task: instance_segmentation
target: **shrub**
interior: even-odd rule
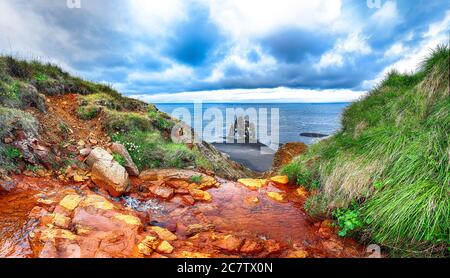
[[[5,57],[6,64],[7,70],[10,76],[17,78],[23,79],[27,79],[31,78],[33,70],[31,65],[27,62],[22,60],[18,60],[11,57]]]
[[[146,131],[134,130],[126,133],[119,132],[112,135],[113,141],[118,142],[124,145],[130,154],[130,155],[140,170],[152,168],[184,168],[190,166],[194,166],[201,163],[199,160],[200,154],[194,150],[189,149],[186,145],[169,142],[164,139],[158,131]]]
[[[48,78],[44,73],[38,72],[37,72],[34,77],[36,81],[41,82],[47,81],[48,79]]]
[[[12,137],[15,130],[22,130],[30,137],[36,137],[38,133],[38,124],[35,118],[30,114],[20,110],[11,108],[0,107],[0,138],[4,138],[8,136]]]
[[[322,194],[316,194],[311,196],[305,201],[304,208],[308,215],[312,216],[312,217],[321,219],[326,217],[328,210],[328,203],[325,196]]]
[[[155,127],[160,130],[171,130],[175,124],[170,118],[166,118],[163,113],[160,112],[155,110],[149,110],[148,115],[149,117],[152,121]]]
[[[337,219],[338,225],[340,227],[339,236],[343,237],[348,235],[350,233],[363,227],[364,223],[361,217],[361,214],[359,208],[355,202],[349,208],[345,209],[337,209],[333,212],[333,216]]]
[[[301,159],[298,159],[291,163],[285,166],[281,170],[281,174],[289,176],[289,181],[296,184],[300,186],[304,186],[309,189],[316,189],[317,185],[317,181],[314,178],[313,172],[305,166],[305,162]]]
[[[143,131],[152,131],[153,129],[151,122],[146,115],[142,115],[138,113],[132,112],[127,112],[107,111],[107,115],[104,124],[107,131],[111,133],[118,132],[128,132],[136,130]]]
[[[94,105],[89,105],[87,106],[80,106],[77,110],[77,114],[80,119],[85,120],[89,120],[93,119],[98,116],[99,112],[100,112],[100,108]]]
[[[197,175],[190,177],[189,182],[192,183],[201,184],[203,179],[203,176],[201,175]]]
[[[19,149],[11,147],[6,147],[6,149],[5,153],[7,158],[11,160],[15,160],[21,158],[22,156],[22,155]]]

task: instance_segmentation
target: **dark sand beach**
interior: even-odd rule
[[[269,170],[272,166],[274,155],[275,153],[268,148],[264,145],[260,143],[254,144],[237,144],[213,143],[212,145],[222,152],[228,154],[232,160],[238,162],[255,171],[262,172]]]

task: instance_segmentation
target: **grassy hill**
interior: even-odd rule
[[[416,73],[406,74],[392,72],[366,97],[350,106],[343,115],[343,128],[338,134],[313,146],[306,155],[298,158],[282,170],[299,184],[317,190],[317,194],[310,198],[305,205],[310,214],[317,217],[330,213],[336,218],[341,228],[341,236],[355,235],[372,243],[377,243],[389,248],[392,255],[447,255],[450,244],[450,144],[450,101],[449,84],[450,52],[448,46],[439,46],[422,63]]]
[[[14,142],[4,142],[19,137],[16,132],[21,131],[25,132],[26,136],[40,139],[45,145],[60,148],[52,152],[56,155],[62,152],[61,146],[51,146],[58,142],[70,143],[75,146],[77,142],[68,142],[67,133],[90,133],[86,123],[96,121],[101,122],[102,128],[111,139],[123,143],[127,148],[134,161],[141,170],[152,168],[194,168],[215,171],[217,175],[231,179],[252,176],[253,172],[233,162],[205,142],[191,145],[174,143],[170,137],[172,128],[178,121],[161,112],[153,105],[125,97],[107,85],[94,83],[70,75],[57,66],[36,61],[27,61],[5,56],[0,56],[0,172],[15,171],[24,163],[23,156],[14,145]],[[55,111],[49,112],[48,107],[52,98],[70,95],[76,95],[75,99],[68,99],[70,109],[75,107],[73,125],[81,130],[70,130],[67,123]],[[56,131],[53,126],[46,125],[46,117],[60,121]],[[46,140],[42,135],[51,132],[51,136],[59,139],[51,141]],[[54,168],[65,167],[64,162]],[[26,165],[26,167],[40,167],[40,165]],[[42,121],[36,120],[39,114]]]

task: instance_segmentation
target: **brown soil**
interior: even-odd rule
[[[82,121],[77,117],[78,101],[78,94],[68,94],[63,96],[46,97],[48,112],[43,114],[34,109],[30,109],[29,112],[37,118],[41,126],[41,140],[48,145],[68,145],[69,143],[76,144],[81,140],[82,140],[88,145],[92,144],[88,141],[91,139],[98,141],[98,146],[104,146],[111,140],[103,130],[102,125],[103,115],[88,121]],[[67,133],[62,128],[62,124],[66,125],[69,129]]]

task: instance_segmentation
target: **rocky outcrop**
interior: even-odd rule
[[[140,186],[141,190],[161,199],[166,200],[170,200],[174,198],[180,199],[184,203],[188,205],[192,205],[196,202],[212,202],[212,196],[205,190],[212,188],[219,187],[220,185],[219,181],[214,177],[204,174],[200,174],[197,172],[190,170],[168,169],[161,169],[159,170],[148,170],[141,173],[140,178],[143,182]],[[198,182],[192,182],[193,176],[201,180]]]
[[[121,144],[117,143],[113,143],[111,147],[112,152],[119,155],[123,157],[125,161],[125,165],[124,166],[130,176],[134,176],[138,177],[139,175],[139,171],[136,165],[133,161],[130,155],[125,147]]]
[[[289,143],[282,145],[276,153],[274,159],[273,163],[273,167],[274,169],[278,169],[290,163],[296,157],[306,152],[308,148],[306,144],[299,142],[292,142],[294,143]]]
[[[94,183],[98,186],[106,190],[111,196],[118,197],[122,195],[130,190],[130,183],[129,176],[125,168],[117,162],[113,160],[113,157],[109,153],[104,150],[100,148],[95,148],[91,152],[85,162],[91,167],[91,178]]]
[[[257,176],[257,173],[236,162],[231,160],[227,155],[222,153],[213,146],[206,142],[204,142],[195,145],[204,158],[212,164],[216,175],[226,179],[233,180],[237,180],[241,178],[248,177],[252,177]]]

